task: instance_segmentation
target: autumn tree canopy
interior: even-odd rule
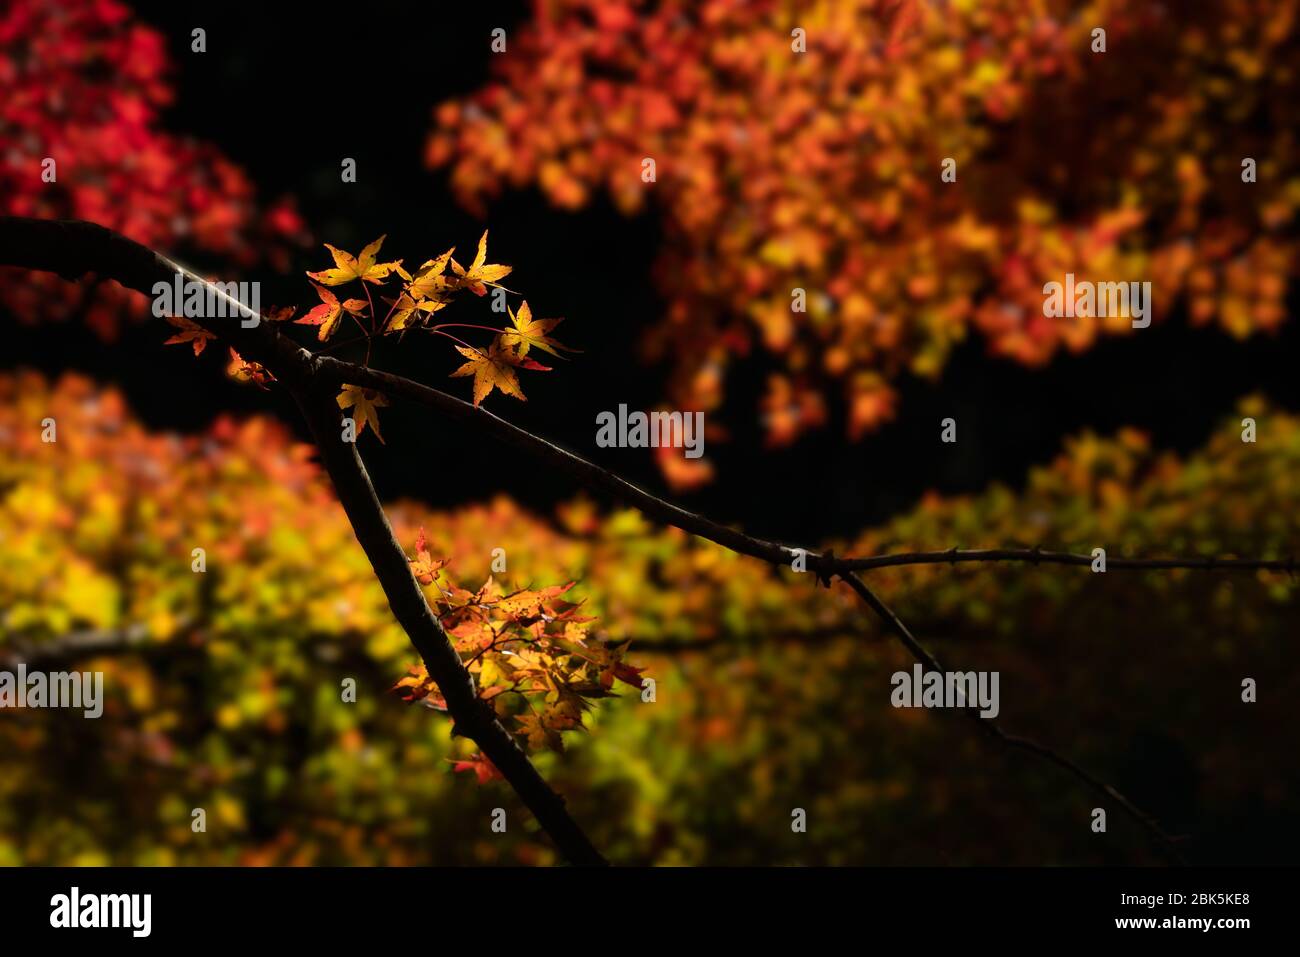
[[[1240,337],[1279,327],[1287,277],[1296,267],[1297,168],[1291,135],[1297,120],[1295,5],[1223,0],[1175,9],[1157,4],[1032,2],[924,3],[907,0],[828,0],[793,7],[773,0],[643,3],[633,0],[539,0],[482,91],[438,105],[426,152],[430,165],[449,168],[457,196],[480,207],[503,190],[534,185],[560,208],[578,209],[605,193],[623,212],[659,216],[666,236],[655,272],[668,305],[662,321],[643,337],[647,356],[672,361],[674,402],[716,409],[734,363],[757,362],[772,367],[761,409],[771,443],[784,444],[824,421],[827,394],[848,403],[850,436],[859,437],[899,413],[891,383],[900,373],[936,378],[955,343],[977,331],[995,356],[1040,365],[1058,350],[1085,351],[1100,335],[1132,333],[1126,317],[1045,319],[1040,278],[1071,272],[1119,281],[1147,276],[1160,290],[1157,322],[1184,308],[1194,324],[1214,323]],[[1104,24],[1106,54],[1097,55],[1092,30]],[[654,160],[655,181],[642,177],[646,160]],[[1258,178],[1242,182],[1246,157]]]

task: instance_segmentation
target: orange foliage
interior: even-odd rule
[[[995,0],[941,4],[894,0],[826,0],[794,6],[772,0],[536,0],[532,17],[494,62],[495,79],[478,94],[440,104],[426,154],[430,165],[450,168],[452,185],[475,207],[504,188],[536,184],[555,205],[575,209],[603,190],[628,214],[652,207],[668,231],[657,273],[670,305],[645,342],[650,356],[674,361],[673,400],[685,408],[714,408],[721,399],[718,371],[763,349],[784,364],[765,402],[774,443],[784,443],[823,421],[819,399],[828,383],[841,387],[855,438],[895,414],[890,379],[902,372],[935,377],[953,348],[975,328],[996,354],[1027,364],[1043,363],[1060,349],[1085,350],[1102,334],[1131,334],[1126,318],[1045,319],[1041,286],[1069,271],[1101,281],[1152,280],[1158,321],[1184,303],[1194,323],[1216,323],[1238,337],[1278,327],[1288,276],[1296,267],[1300,172],[1292,139],[1266,131],[1295,129],[1299,119],[1297,1],[1224,0],[1172,7],[1115,0]],[[1242,182],[1243,157],[1258,161],[1258,183]],[[1108,51],[1093,53],[1091,31],[1106,28]],[[956,160],[956,182],[940,180],[945,158]],[[641,180],[644,158],[656,160],[656,182]],[[806,292],[806,312],[791,308],[796,289]],[[806,53],[794,52],[796,27],[805,31]]]

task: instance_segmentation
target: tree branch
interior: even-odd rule
[[[315,359],[318,376],[337,385],[350,384],[377,390],[428,406],[448,417],[472,425],[479,431],[564,471],[586,486],[597,488],[665,524],[671,525],[739,553],[778,565],[791,565],[797,547],[765,540],[683,508],[643,490],[613,472],[501,418],[487,410],[414,380],[319,354]],[[826,577],[887,566],[946,563],[995,562],[1020,562],[1090,566],[1094,559],[1087,555],[1031,548],[1010,548],[901,553],[864,557],[839,556],[804,547],[807,568]],[[1296,572],[1296,558],[1270,559],[1169,557],[1165,558],[1128,558],[1107,556],[1106,568],[1141,569],[1262,570]]]
[[[500,724],[491,706],[480,699],[471,676],[411,572],[407,556],[396,539],[354,444],[342,441],[340,416],[331,391],[304,392],[296,389],[292,392],[307,420],[325,466],[357,538],[370,561],[393,612],[422,657],[430,676],[436,681],[455,723],[453,733],[471,738],[511,784],[567,858],[579,865],[602,865],[606,862],[566,811],[563,799],[550,788],[506,729]]]
[[[898,553],[858,558],[847,557],[837,560],[836,565],[845,570],[860,571],[886,567],[907,565],[1006,562],[1091,566],[1095,559],[1091,555],[1027,548],[953,549],[938,551]],[[1145,569],[1150,570],[1173,569],[1258,571],[1267,570],[1296,573],[1295,557],[1283,559],[1253,559],[1214,557],[1202,558],[1180,557],[1154,558],[1137,558],[1115,557],[1107,554],[1105,561],[1106,569]]]
[[[170,648],[169,644],[151,641],[148,627],[142,623],[135,623],[119,629],[95,629],[65,633],[50,641],[31,642],[18,640],[0,648],[0,665],[10,669],[19,663],[47,665],[89,656],[110,655],[156,648]]]

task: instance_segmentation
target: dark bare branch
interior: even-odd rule
[[[585,487],[597,488],[665,524],[671,525],[744,555],[779,565],[791,565],[797,547],[762,539],[683,508],[639,488],[613,472],[464,400],[404,377],[325,356],[314,357],[319,375],[338,385],[345,383],[374,389],[430,407],[448,417],[474,426],[477,430],[570,474]],[[804,547],[807,568],[827,576],[882,567],[938,563],[1013,562],[1090,566],[1093,556],[1032,548],[952,549],[939,552],[913,552],[864,557],[837,556]],[[1107,556],[1107,569],[1186,569],[1296,572],[1295,558],[1273,559],[1198,557],[1131,558]]]
[[[570,862],[581,865],[602,865],[606,862],[566,811],[563,799],[551,789],[500,722],[491,707],[479,698],[473,680],[410,570],[408,558],[395,537],[353,442],[342,441],[339,413],[331,392],[302,393],[293,392],[312,432],[323,461],[358,540],[368,558],[395,615],[424,661],[429,674],[437,683],[456,725],[452,732],[472,739],[508,780]]]
[[[1090,566],[1096,560],[1090,555],[1031,548],[954,549],[941,551],[911,552],[856,558],[847,557],[837,560],[837,567],[845,570],[860,571],[889,567],[929,564],[994,563],[1004,562]],[[1257,571],[1266,570],[1296,573],[1296,562],[1293,556],[1283,559],[1258,559],[1227,557],[1206,557],[1128,558],[1106,554],[1106,569],[1135,569],[1158,570],[1184,569],[1214,571]]]
[[[71,632],[46,641],[11,641],[0,649],[0,664],[9,669],[21,662],[28,665],[51,665],[90,656],[113,655],[138,652],[151,647],[166,648],[167,644],[151,641],[148,627],[140,622],[115,629],[93,629]]]

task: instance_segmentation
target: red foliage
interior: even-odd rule
[[[209,254],[240,268],[264,263],[274,269],[287,269],[289,245],[304,238],[303,224],[290,201],[259,208],[253,186],[242,170],[212,145],[159,130],[159,112],[171,103],[170,68],[162,34],[129,21],[130,10],[117,0],[7,0],[0,15],[0,214],[84,219],[108,226],[152,248]],[[24,319],[68,318],[84,309],[87,322],[103,336],[112,337],[122,316],[143,316],[145,304],[114,287],[71,287],[52,276],[0,270],[0,302]],[[46,182],[45,159],[55,160],[53,181]]]

